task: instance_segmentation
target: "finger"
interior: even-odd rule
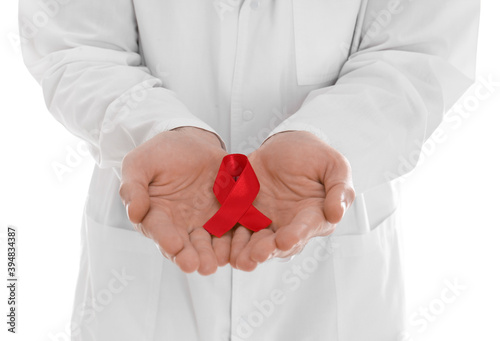
[[[271,254],[270,258],[282,258],[286,260],[290,260],[291,256],[293,256],[299,254],[304,248],[306,244],[302,243],[298,243],[300,244],[295,244],[290,250],[286,251],[282,251],[278,249],[277,249]]]
[[[352,203],[354,201],[355,195],[353,188],[349,185],[342,183],[336,185],[329,189],[326,193],[326,198],[324,204],[324,213],[327,220],[332,224],[336,224],[340,222],[348,208]]]
[[[243,226],[239,225],[234,231],[233,236],[231,243],[230,258],[230,263],[232,267],[236,268],[236,261],[239,254],[248,243],[253,232]]]
[[[325,218],[320,209],[314,208],[306,208],[299,212],[288,225],[283,226],[276,231],[276,247],[282,251],[288,251],[298,244],[305,244],[311,238],[321,231],[321,228],[324,226]]]
[[[212,238],[212,244],[217,260],[218,266],[224,266],[229,263],[229,259],[231,250],[231,243],[233,234],[233,230],[230,230],[223,235],[219,238],[214,236]]]
[[[189,236],[191,243],[197,252],[200,260],[198,271],[201,275],[209,275],[216,272],[218,263],[217,260],[216,255],[212,246],[212,239],[210,233],[203,228],[199,227],[194,229]]]
[[[168,214],[161,209],[153,207],[146,216],[141,224],[142,229],[145,236],[152,239],[158,246],[163,255],[168,258],[171,259],[180,252],[184,248],[185,242],[189,237],[186,231],[184,236],[181,235],[182,230],[176,228]]]
[[[276,242],[275,238],[276,236],[274,232],[270,230],[266,230],[265,235],[257,240],[250,246],[249,242],[250,249],[249,254],[251,260],[258,263],[262,263],[272,257],[275,253],[277,249]]]
[[[178,254],[173,257],[173,262],[178,265],[181,270],[186,273],[191,273],[199,269],[200,263],[200,258],[197,250],[193,247],[192,243],[188,239],[185,244],[182,250]]]
[[[264,238],[274,235],[274,232],[268,229],[264,229],[259,231],[252,234],[250,239],[246,246],[243,248],[237,257],[236,264],[236,268],[245,271],[253,271],[259,263],[251,258],[251,251],[253,247],[256,243]],[[270,255],[272,251],[270,251],[269,254]]]

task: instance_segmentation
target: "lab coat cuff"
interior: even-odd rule
[[[209,131],[217,135],[222,147],[226,148],[224,142],[208,124],[190,112],[186,106],[182,103],[172,91],[158,86],[145,90],[145,94],[138,100],[129,95],[126,100],[117,99],[117,105],[110,105],[105,120],[111,123],[109,129],[100,129],[95,158],[100,168],[115,167],[120,167],[124,156],[130,151],[162,132],[183,126],[193,126]]]

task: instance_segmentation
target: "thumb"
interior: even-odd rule
[[[347,210],[355,199],[355,192],[352,185],[352,174],[351,167],[348,160],[344,156],[334,149],[332,148],[333,153],[331,158],[329,158],[326,166],[325,171],[322,175],[321,180],[324,186],[325,190],[324,215],[328,222],[332,224],[336,224],[340,222]]]
[[[152,169],[148,149],[144,150],[138,147],[127,154],[122,161],[121,174],[121,182],[119,190],[119,194],[126,208],[128,217],[131,222],[135,224],[140,224],[148,212],[150,207],[149,186],[152,176]]]
[[[336,224],[340,222],[344,215],[347,210],[353,202],[355,197],[355,193],[353,189],[350,185],[344,183],[340,183],[330,188],[327,192],[324,205],[324,213],[327,220],[332,224]]]
[[[128,217],[131,222],[137,224],[141,222],[149,211],[150,201],[149,195],[147,187],[135,182],[122,182],[119,191],[122,201],[126,208]]]

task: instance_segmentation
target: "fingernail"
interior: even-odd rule
[[[347,210],[347,202],[345,201],[341,201],[341,206],[343,210],[342,216],[343,218]]]
[[[129,210],[129,204],[126,204],[125,208],[126,210],[127,217],[130,221]]]

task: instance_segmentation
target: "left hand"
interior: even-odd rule
[[[253,204],[260,211],[272,220],[272,225],[255,233],[242,226],[237,227],[234,232],[231,247],[230,263],[235,268],[251,272],[258,264],[272,257],[287,257],[299,253],[312,237],[330,235],[356,196],[352,184],[350,165],[344,156],[311,133],[303,131],[290,131],[277,134],[268,139],[259,149],[249,155],[250,162],[256,173],[260,183],[260,191]]]

